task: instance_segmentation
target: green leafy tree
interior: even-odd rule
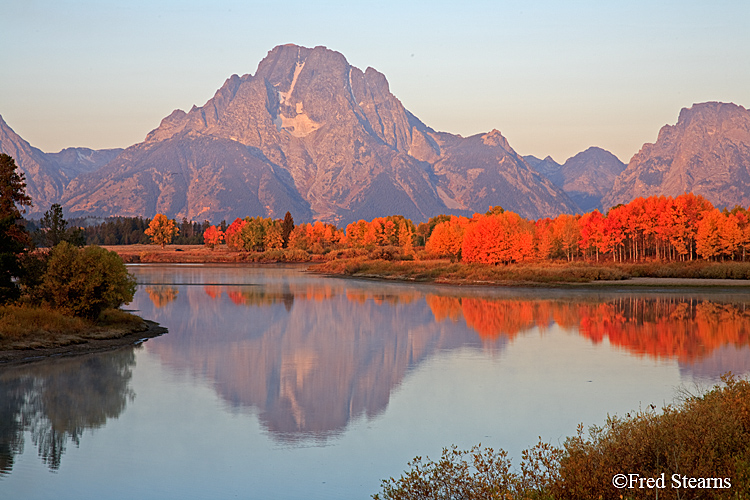
[[[266,226],[262,217],[258,216],[259,217],[246,217],[245,222],[240,232],[240,238],[242,242],[242,248],[246,251],[256,251],[261,252],[265,250],[265,246]]]
[[[24,228],[17,223],[25,211],[25,206],[32,206],[31,199],[25,192],[26,186],[24,174],[17,171],[17,167],[13,158],[6,154],[0,154],[0,305],[18,297],[19,293],[17,282],[22,273],[19,258],[31,244],[30,237]]]
[[[115,308],[132,301],[136,287],[135,278],[129,274],[122,260],[116,253],[97,246],[90,246],[80,250],[64,240],[52,249],[42,283],[42,297],[44,302],[66,314],[95,319],[107,308]]]

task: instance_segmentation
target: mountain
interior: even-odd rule
[[[732,207],[737,204],[747,207],[750,203],[750,112],[741,106],[730,103],[706,102],[681,110],[677,124],[662,127],[655,143],[645,145],[631,160],[624,172],[617,178],[611,191],[603,200],[605,207],[628,202],[637,197],[656,195],[667,195],[676,196],[684,192],[692,192],[702,195],[718,207]]]
[[[577,209],[563,191],[532,169],[497,130],[467,138],[433,130],[409,112],[391,92],[385,76],[370,67],[363,71],[350,65],[342,54],[323,47],[307,48],[289,44],[273,48],[259,64],[255,75],[231,76],[208,102],[187,112],[177,110],[162,120],[160,126],[148,134],[145,141],[127,149],[101,169],[76,177],[66,189],[64,204],[72,215],[153,215],[158,211],[172,217],[214,221],[249,215],[281,217],[288,209],[298,221],[315,219],[340,224],[398,213],[418,222],[442,213],[468,214],[487,211],[489,205],[499,205],[528,217],[552,216]]]
[[[32,146],[13,131],[0,115],[0,151],[13,157],[20,171],[24,173],[27,185],[26,192],[32,198],[33,206],[27,209],[27,216],[42,213],[48,209],[50,205],[61,198],[63,189],[68,181],[65,176],[47,156],[44,152]]]
[[[592,147],[570,158],[562,165],[558,164],[549,156],[542,160],[532,157],[525,157],[534,168],[548,178],[557,186],[563,189],[566,193],[580,208],[584,212],[589,212],[595,209],[603,210],[602,199],[611,189],[617,176],[625,169],[625,164],[614,155],[606,150],[596,147]]]
[[[544,159],[540,159],[532,155],[528,155],[523,157],[530,166],[549,179],[557,186],[560,187],[564,184],[564,179],[560,172],[562,165],[556,162],[552,157],[548,155]]]
[[[54,203],[59,203],[70,180],[83,173],[89,173],[96,170],[116,157],[123,150],[119,149],[93,150],[86,148],[68,148],[56,153],[46,153],[32,146],[12,130],[0,115],[0,151],[13,157],[20,171],[24,173],[27,185],[27,194],[32,197],[33,206],[27,209],[27,216],[38,216],[44,213]]]
[[[67,178],[72,179],[81,174],[93,172],[108,163],[120,154],[123,150],[119,148],[96,150],[80,147],[66,148],[57,153],[45,153],[48,159],[50,159]]]

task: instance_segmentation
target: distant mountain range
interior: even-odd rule
[[[469,215],[499,205],[530,219],[600,209],[664,189],[692,189],[719,205],[748,200],[750,182],[735,182],[733,175],[748,168],[748,111],[733,104],[705,103],[683,111],[677,125],[663,128],[656,145],[646,145],[627,167],[608,151],[592,147],[559,165],[553,159],[518,155],[498,130],[465,138],[431,129],[405,108],[390,91],[385,76],[369,67],[364,72],[350,65],[341,54],[322,47],[308,48],[286,44],[275,48],[261,61],[255,75],[231,76],[204,106],[171,113],[142,142],[128,148],[99,151],[74,147],[54,154],[45,153],[25,142],[0,117],[0,151],[12,155],[25,173],[34,206],[29,215],[38,216],[53,203],[61,203],[69,216],[152,216],[161,212],[172,218],[217,222],[251,215],[282,217],[288,209],[298,221],[320,220],[341,225],[357,220],[400,213],[417,222],[442,213]],[[672,165],[689,175],[689,182],[673,182]],[[722,186],[711,183],[719,171],[726,173]],[[691,145],[678,146],[683,139]]]

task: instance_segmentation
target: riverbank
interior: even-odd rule
[[[452,263],[446,260],[414,261],[377,261],[356,258],[329,261],[311,267],[310,271],[328,275],[359,278],[458,285],[510,286],[537,286],[570,287],[583,286],[686,287],[750,287],[750,263],[713,263],[707,262],[685,263],[660,263],[614,264],[602,265],[584,262],[513,264],[505,266],[497,266],[478,264]]]
[[[48,357],[67,356],[106,351],[140,343],[148,339],[167,333],[167,329],[155,323],[126,312],[118,310],[106,311],[98,322],[93,322],[34,308],[11,307],[0,308],[0,319],[3,323],[0,327],[0,366],[34,361]]]
[[[363,256],[344,258],[330,258],[332,254],[318,255],[291,249],[262,252],[243,252],[231,251],[223,244],[213,250],[201,245],[169,245],[163,249],[153,245],[125,245],[104,247],[115,252],[127,263],[260,264],[277,263],[312,263],[309,271],[326,275],[410,282],[422,282],[457,285],[514,286],[574,286],[579,285],[656,287],[654,286],[750,287],[750,262],[712,262],[708,261],[623,263],[575,261],[522,263],[505,265],[468,264],[461,262],[453,263],[446,259],[416,260],[390,260],[374,259]]]
[[[169,245],[163,248],[153,245],[128,245],[104,246],[107,250],[115,252],[121,257],[126,264],[137,263],[274,263],[281,262],[300,263],[325,259],[320,255],[311,255],[304,251],[291,249],[283,250],[271,250],[264,252],[246,252],[232,251],[225,245],[219,245],[213,250],[203,245]]]

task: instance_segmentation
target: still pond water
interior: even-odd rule
[[[0,368],[0,498],[45,499],[365,499],[379,490],[380,479],[399,475],[415,455],[438,457],[443,446],[468,448],[477,443],[507,450],[517,465],[521,450],[542,439],[559,445],[579,425],[603,424],[606,416],[672,402],[679,387],[711,386],[725,371],[750,374],[750,295],[747,291],[645,290],[575,290],[458,288],[346,280],[309,275],[299,267],[147,265],[130,267],[140,285],[130,309],[169,328],[169,333],[144,344],[107,353]]]

